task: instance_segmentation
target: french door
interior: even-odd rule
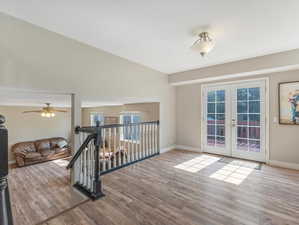
[[[203,88],[203,94],[202,98],[203,106],[202,146],[204,152],[212,153],[264,162],[266,158],[265,149],[265,118],[266,114],[265,109],[265,83],[264,79],[259,81],[254,81],[230,84],[214,85],[210,85]]]

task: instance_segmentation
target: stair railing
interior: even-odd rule
[[[67,169],[74,168],[75,182],[74,187],[80,191],[87,196],[94,200],[95,200],[105,195],[102,193],[102,185],[99,172],[99,159],[99,154],[101,142],[101,129],[99,129],[99,125],[98,123],[96,129],[84,139],[82,144],[79,149],[75,154],[70,162],[67,167]],[[76,131],[77,134],[83,133],[82,137],[86,136],[86,132],[81,130],[77,126]]]
[[[157,155],[160,153],[159,142],[159,121],[151,121],[149,122],[145,122],[122,124],[117,124],[107,125],[101,126],[101,132],[102,146],[100,156],[100,174],[102,175],[121,168],[143,160]]]
[[[160,154],[159,141],[159,121],[153,121],[147,122],[121,124],[113,124],[100,126],[98,122],[96,127],[76,127],[76,133],[79,134],[82,145],[73,157],[67,168],[73,168],[75,176],[75,187],[86,195],[93,199],[96,199],[104,195],[102,191],[102,184],[100,176],[113,171],[132,164],[154,156]]]

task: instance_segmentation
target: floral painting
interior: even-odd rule
[[[280,124],[295,124],[299,125],[299,81],[295,82],[291,82],[281,83],[279,85],[279,120]]]

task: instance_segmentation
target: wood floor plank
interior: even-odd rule
[[[48,221],[43,225],[299,225],[299,171],[290,170],[270,167],[265,165],[259,170],[240,167],[231,172],[226,169],[231,167],[226,163],[216,161],[203,167],[197,163],[193,163],[191,169],[178,166],[198,159],[201,163],[205,163],[204,154],[175,150],[102,176],[106,196],[94,202],[89,201]],[[31,210],[39,210],[43,211],[52,206],[54,211],[60,208],[60,206],[66,207],[64,200],[60,201],[59,197],[63,192],[49,194],[46,190],[34,190],[38,192],[53,197],[58,205],[54,206],[48,197],[40,196],[40,204],[32,204],[26,209],[14,205],[15,215],[25,219],[27,225],[30,218],[26,213],[32,216],[47,217],[47,212],[32,213]],[[231,183],[227,180],[218,179],[215,175],[219,173],[227,177],[231,175],[233,179],[239,179],[240,183]],[[34,196],[19,193],[20,197],[28,201],[34,200]],[[52,181],[52,186],[64,185],[61,180]],[[44,183],[43,178],[38,177],[33,181],[36,185],[40,182]],[[28,190],[31,185],[21,184],[24,189]],[[54,171],[51,176],[60,175],[59,170]],[[41,175],[48,170],[44,169],[36,172]],[[30,171],[24,171],[25,176],[29,177]],[[21,182],[21,174],[17,180]],[[212,155],[207,156],[218,157]]]
[[[263,166],[262,170],[253,170],[247,178],[239,185],[213,179],[209,176],[225,166],[225,164],[217,162],[195,173],[174,168],[174,166],[199,156],[197,153],[189,153],[178,151],[171,152],[104,176],[103,180],[106,197],[95,202],[90,202],[79,207],[81,213],[89,212],[88,218],[98,216],[94,221],[100,222],[104,218],[106,224],[128,224],[123,220],[119,220],[124,214],[131,219],[130,224],[198,224],[234,224],[238,225],[243,224],[249,225],[264,224],[299,224],[298,206],[298,183],[299,175],[297,171],[280,169]],[[60,225],[60,221],[57,217],[54,224]],[[63,217],[72,217],[72,211]],[[116,213],[114,217],[110,215],[118,211],[122,216]],[[88,211],[85,207],[95,210]],[[81,224],[89,224],[85,222]]]
[[[14,225],[35,225],[49,218],[59,214],[59,213],[87,200],[87,198],[83,196],[73,189],[70,185],[69,171],[65,169],[66,160],[61,159],[53,161],[21,168],[14,168],[10,170],[9,177],[9,183],[14,221]]]

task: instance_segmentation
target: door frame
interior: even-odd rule
[[[201,91],[201,103],[205,102],[204,96],[204,92],[205,88],[222,85],[230,85],[247,82],[262,81],[266,82],[265,83],[265,134],[265,161],[268,165],[270,158],[270,143],[269,139],[270,135],[270,114],[269,110],[270,108],[269,87],[269,77],[261,77],[263,78],[250,79],[238,80],[234,81],[222,82],[215,82],[211,83],[203,84],[200,85]],[[200,118],[201,126],[201,152],[203,152],[204,146],[204,141],[206,132],[204,122],[205,107],[202,104],[201,109],[201,120]]]

